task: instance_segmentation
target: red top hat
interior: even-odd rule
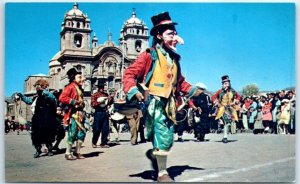
[[[152,17],[151,18],[152,24],[153,22],[153,27],[150,32],[150,35],[153,36],[157,34],[158,27],[165,25],[177,25],[177,23],[176,22],[172,22],[171,18],[170,17],[168,12],[165,12],[161,13]]]

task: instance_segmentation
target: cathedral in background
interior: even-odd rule
[[[134,8],[129,19],[125,21],[121,27],[119,43],[115,44],[112,40],[112,33],[108,30],[107,40],[102,44],[98,43],[98,39],[95,32],[92,35],[92,28],[91,21],[87,15],[80,10],[78,4],[74,3],[72,9],[65,13],[61,26],[60,39],[60,50],[49,60],[49,75],[37,74],[28,76],[25,80],[24,87],[24,94],[30,98],[36,93],[33,84],[39,79],[45,79],[50,83],[49,90],[53,90],[61,91],[69,82],[66,74],[69,69],[73,67],[82,72],[86,79],[84,83],[84,95],[85,109],[87,113],[92,113],[91,102],[91,96],[96,89],[95,85],[99,79],[106,82],[105,90],[109,93],[113,90],[117,91],[123,87],[121,82],[123,71],[136,59],[138,55],[149,47],[149,32],[148,28],[144,22],[138,18]],[[11,99],[6,99],[7,106],[5,114],[13,119],[16,113],[24,117],[27,121],[31,121],[32,114],[29,106],[22,102],[18,103],[14,103]]]
[[[66,73],[70,68],[75,67],[77,70],[82,72],[86,79],[84,86],[84,99],[87,112],[91,112],[90,99],[91,95],[96,89],[95,85],[98,79],[105,81],[106,85],[105,89],[109,93],[112,89],[117,90],[122,88],[121,80],[124,69],[128,67],[137,57],[142,52],[148,48],[149,34],[148,35],[149,30],[145,23],[138,18],[134,9],[129,19],[125,21],[121,28],[119,40],[119,45],[115,44],[111,39],[112,35],[110,31],[108,31],[107,40],[104,44],[99,44],[96,34],[91,35],[92,29],[91,21],[87,15],[80,10],[78,5],[76,2],[71,9],[65,15],[61,25],[60,40],[60,49],[49,62],[49,76],[40,75],[40,77],[48,80],[50,84],[50,89],[61,91],[69,82]],[[38,75],[30,76],[25,80],[25,95],[30,96],[34,93],[33,84],[39,78],[39,74]]]

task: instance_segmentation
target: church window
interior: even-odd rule
[[[114,88],[114,78],[112,77],[108,77],[108,88]]]
[[[135,44],[135,48],[137,52],[140,52],[141,50],[141,44],[142,44],[141,40],[136,40]]]
[[[137,30],[137,34],[139,34],[139,30]]]
[[[80,22],[77,22],[77,28],[81,27],[80,26]]]
[[[82,46],[82,35],[80,34],[76,34],[74,37],[74,43],[76,47],[81,48]]]

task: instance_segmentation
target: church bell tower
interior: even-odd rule
[[[73,8],[65,14],[64,19],[62,23],[60,37],[61,35],[61,51],[68,50],[90,50],[90,34],[92,31],[90,27],[90,20],[87,15],[84,15],[82,11],[78,9],[78,4],[74,2]]]
[[[135,9],[134,8],[131,17],[124,23],[120,32],[120,39],[119,37],[120,45],[124,51],[126,56],[130,59],[136,59],[137,57],[140,53],[148,48],[148,42],[149,38],[148,33],[148,28],[145,23],[145,22],[137,18]]]

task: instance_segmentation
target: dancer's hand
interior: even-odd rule
[[[141,92],[137,92],[135,95],[138,100],[139,101],[143,101],[144,99],[144,97]]]

